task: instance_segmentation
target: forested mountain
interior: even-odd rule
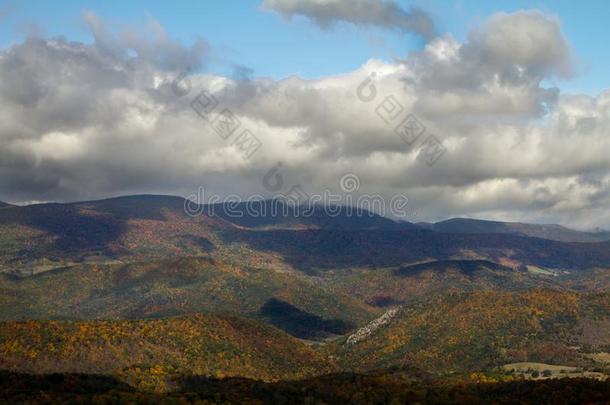
[[[202,207],[196,216],[185,214],[185,199],[165,196],[132,196],[99,201],[65,204],[45,204],[11,208],[0,210],[0,270],[25,275],[81,263],[102,263],[155,260],[171,257],[202,256],[234,260],[253,266],[283,267],[309,272],[319,269],[352,266],[393,266],[432,260],[463,259],[484,259],[511,266],[528,265],[566,269],[580,269],[607,265],[610,261],[610,242],[584,243],[567,243],[502,233],[489,234],[436,232],[374,216],[328,215],[321,207],[310,217],[291,216],[276,218],[269,213],[268,218],[229,216],[226,207]]]

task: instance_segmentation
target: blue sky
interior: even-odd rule
[[[364,29],[342,24],[325,32],[301,17],[289,23],[274,13],[260,9],[260,2],[239,0],[211,1],[82,1],[68,0],[53,2],[39,0],[24,2],[0,0],[0,46],[5,47],[22,40],[26,33],[35,31],[46,37],[63,36],[71,40],[90,42],[91,38],[81,18],[84,11],[91,10],[113,27],[145,25],[150,16],[159,21],[172,37],[188,44],[196,38],[203,38],[212,45],[212,54],[206,69],[214,72],[229,73],[234,65],[243,65],[253,69],[255,76],[269,76],[279,79],[294,74],[306,78],[314,78],[347,72],[358,67],[369,58],[391,59],[421,48],[423,44],[418,38],[398,32],[372,28]],[[430,1],[400,1],[405,8],[416,5],[431,13],[441,33],[450,33],[459,40],[464,39],[471,28],[478,26],[495,12],[536,8],[559,18],[563,31],[572,47],[578,63],[578,75],[574,78],[553,83],[566,92],[581,92],[594,95],[609,87],[610,55],[607,46],[610,3],[596,0],[578,3],[571,1]]]

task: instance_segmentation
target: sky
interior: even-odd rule
[[[102,1],[16,2],[0,1],[0,200],[18,203],[79,200],[153,191],[190,196],[201,186],[220,195],[261,193],[267,197],[272,189],[261,180],[279,163],[286,188],[298,184],[310,194],[329,189],[342,191],[339,182],[346,173],[358,177],[359,193],[378,193],[386,199],[398,193],[409,195],[411,221],[436,220],[457,216],[561,224],[581,229],[610,228],[610,93],[610,53],[607,49],[609,5],[601,1],[505,1],[275,0],[253,1]],[[240,122],[235,134],[220,134],[210,121],[226,108]],[[219,105],[206,119],[199,95],[204,89]],[[250,133],[261,147],[250,155],[239,148]],[[418,137],[397,129],[404,122],[416,123],[425,131]],[[370,101],[361,92],[374,87],[377,95]]]
[[[424,44],[420,39],[373,27],[359,29],[347,24],[340,24],[327,31],[317,29],[304,18],[295,18],[290,22],[277,17],[273,12],[262,10],[260,2],[238,0],[216,1],[197,1],[193,0],[172,2],[136,0],[132,1],[88,1],[66,0],[55,2],[52,7],[44,0],[18,2],[2,0],[0,4],[0,46],[6,46],[19,41],[29,34],[35,33],[46,37],[63,36],[71,40],[91,42],[93,38],[81,19],[84,12],[91,11],[110,24],[117,26],[145,26],[149,18],[156,20],[175,38],[188,45],[198,38],[206,39],[213,47],[213,60],[209,62],[207,70],[230,75],[235,64],[251,68],[256,76],[267,76],[279,79],[294,75],[310,79],[348,72],[357,68],[372,57],[387,60],[404,57],[408,52],[420,50]],[[578,59],[578,76],[557,83],[565,90],[596,94],[607,88],[610,54],[607,50],[607,23],[610,18],[610,7],[602,0],[590,0],[577,5],[572,1],[565,0],[543,1],[433,1],[396,1],[402,8],[421,7],[433,17],[440,33],[451,33],[456,39],[463,40],[471,29],[497,11],[512,12],[527,9],[537,9],[557,17]]]

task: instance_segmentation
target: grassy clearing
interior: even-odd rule
[[[501,366],[504,370],[512,372],[516,375],[523,378],[534,380],[554,378],[564,378],[566,377],[573,378],[583,377],[588,378],[592,378],[600,380],[606,380],[608,376],[599,372],[586,371],[579,367],[575,367],[564,365],[554,365],[542,363],[530,362],[521,362],[517,363],[512,363]]]
[[[526,265],[527,269],[530,273],[538,275],[555,276],[557,275],[557,273],[553,271],[539,267],[531,265]]]

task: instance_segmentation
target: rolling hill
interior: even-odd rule
[[[411,265],[377,268],[353,268],[328,270],[314,276],[299,272],[282,272],[271,269],[248,267],[204,257],[185,257],[141,262],[102,264],[83,264],[48,271],[26,277],[0,273],[0,320],[45,319],[126,319],[155,318],[200,312],[223,314],[231,313],[268,322],[300,338],[319,340],[342,334],[363,325],[383,312],[384,307],[413,302],[425,297],[463,291],[520,291],[542,287],[566,291],[603,291],[608,288],[610,280],[608,269],[560,273],[538,272],[512,268],[483,260],[452,260],[427,262]]]
[[[329,333],[340,334],[374,317],[375,309],[354,299],[347,293],[337,292],[319,281],[300,274],[284,273],[266,269],[244,267],[208,258],[186,258],[155,261],[92,265],[86,264],[44,272],[27,278],[0,274],[0,320],[42,319],[123,319],[154,318],[198,312],[231,313],[258,319],[264,319],[303,338],[323,338]],[[290,327],[295,321],[278,311],[278,304],[301,314],[301,320],[308,319],[307,327],[296,329]],[[327,324],[342,325],[339,329],[326,330]]]
[[[349,231],[321,229],[317,230],[273,230],[267,231],[245,230],[226,230],[225,241],[243,243],[256,251],[278,254],[294,268],[309,272],[333,268],[367,266],[387,267],[433,260],[487,260],[514,267],[527,264],[558,269],[584,269],[596,267],[607,267],[610,263],[610,242],[586,243],[569,243],[504,234],[459,234],[441,233],[425,230],[355,230]]]
[[[158,390],[168,389],[172,384],[172,377],[177,375],[228,376],[238,376],[263,380],[292,379],[332,372],[337,369],[311,347],[271,326],[258,322],[230,316],[196,315],[150,320],[124,321],[33,321],[0,323],[0,368],[17,372],[25,372],[33,374],[57,372],[113,375],[137,387]]]
[[[585,355],[586,350],[606,352],[610,347],[610,294],[581,294],[548,290],[530,290],[517,292],[495,291],[482,291],[454,293],[434,297],[403,307],[379,327],[369,326],[370,331],[361,330],[358,338],[344,337],[330,346],[338,361],[343,367],[360,371],[417,365],[427,371],[447,373],[482,369],[520,361],[535,361],[553,364],[589,364],[595,366]]]
[[[369,304],[382,308],[411,303],[425,297],[445,294],[449,292],[474,291],[516,291],[544,287],[557,289],[574,290],[578,289],[582,282],[596,282],[601,284],[600,280],[608,277],[608,271],[603,271],[599,274],[586,273],[562,274],[558,276],[539,275],[482,260],[443,260],[426,262],[410,265],[379,268],[354,268],[347,270],[334,270],[325,273],[327,283],[334,286],[335,290]]]

